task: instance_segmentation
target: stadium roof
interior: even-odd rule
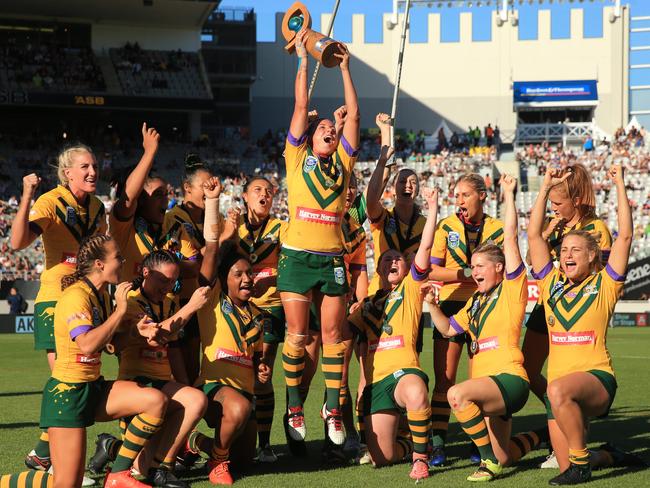
[[[184,27],[201,27],[208,16],[220,2],[204,0],[53,0],[1,0],[0,5],[0,16],[26,18],[68,21],[80,21],[96,23],[123,23],[127,24]]]

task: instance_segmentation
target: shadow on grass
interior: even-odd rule
[[[16,429],[21,428],[36,427],[40,426],[38,422],[18,422],[14,423],[4,423],[0,424],[0,430],[3,429]]]
[[[24,396],[41,395],[43,391],[44,390],[37,390],[39,391],[35,391],[13,392],[0,392],[0,398],[5,397],[17,397]]]

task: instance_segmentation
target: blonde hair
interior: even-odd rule
[[[71,168],[74,162],[73,158],[75,154],[86,152],[94,158],[94,154],[89,146],[79,143],[68,147],[67,147],[61,151],[57,158],[57,174],[60,184],[64,186],[67,186],[69,182],[65,174],[65,170]]]
[[[484,193],[485,197],[480,199],[482,202],[486,200],[487,196],[487,189],[484,178],[480,174],[474,173],[468,173],[461,176],[457,181],[455,186],[462,182],[465,182],[471,185],[477,193]]]
[[[576,163],[567,167],[562,173],[563,175],[570,171],[571,176],[560,184],[553,188],[561,191],[563,195],[572,201],[577,198],[580,202],[576,207],[581,218],[588,217],[595,217],[596,199],[592,181],[592,176],[583,164]]]
[[[479,246],[473,253],[473,255],[480,254],[484,254],[492,262],[496,264],[500,263],[505,267],[505,256],[503,250],[495,244],[491,243],[484,243]]]
[[[570,236],[577,236],[583,238],[586,242],[588,251],[595,253],[595,258],[590,264],[592,270],[599,271],[603,268],[602,256],[602,252],[598,242],[597,237],[593,234],[587,231],[580,229],[569,231],[563,238],[563,240]]]

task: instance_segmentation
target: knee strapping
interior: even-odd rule
[[[308,335],[303,334],[287,333],[284,341],[294,348],[304,350],[306,346]]]

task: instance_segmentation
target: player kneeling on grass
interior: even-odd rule
[[[196,432],[191,433],[188,443],[192,451],[203,451],[209,455],[208,465],[210,482],[219,485],[232,485],[233,481],[229,468],[230,447],[247,425],[252,411],[255,379],[264,384],[269,380],[269,367],[261,362],[263,339],[262,325],[264,317],[263,312],[249,301],[253,293],[253,277],[251,264],[248,258],[236,252],[234,245],[229,242],[224,243],[220,253],[218,223],[220,183],[213,179],[205,189],[206,196],[204,230],[206,245],[201,268],[201,280],[207,283],[214,283],[206,305],[199,312],[200,333],[203,352],[200,376],[197,383],[207,396],[209,403],[205,418],[209,426],[215,429],[214,440]],[[250,459],[255,455],[253,442]]]
[[[633,233],[633,223],[621,165],[613,165],[608,172],[615,185],[617,197],[618,235],[612,246],[606,266],[602,269],[598,241],[585,230],[572,230],[565,235],[560,250],[560,268],[554,268],[548,246],[541,234],[548,195],[551,189],[569,177],[570,173],[563,175],[552,169],[540,192],[531,213],[528,235],[533,272],[538,281],[549,333],[548,383],[547,392],[547,414],[550,437],[562,473],[548,482],[552,485],[567,485],[590,481],[592,467],[642,464],[637,458],[606,445],[594,453],[587,450],[586,435],[589,417],[606,417],[616,394],[617,384],[606,344],[607,328],[623,288]]]
[[[448,400],[461,426],[477,447],[481,456],[481,465],[475,473],[468,477],[468,481],[490,481],[500,474],[503,466],[514,462],[539,444],[542,433],[533,432],[522,434],[511,440],[511,416],[525,406],[529,393],[529,382],[523,364],[523,356],[519,347],[519,340],[527,302],[527,273],[519,251],[517,214],[514,195],[516,180],[510,176],[505,176],[500,180],[505,196],[505,217],[503,251],[496,244],[485,243],[473,252],[471,262],[472,276],[477,285],[477,290],[459,312],[447,318],[436,303],[431,303],[430,311],[434,325],[445,338],[468,332],[470,336],[470,379],[451,387],[448,392]]]
[[[358,334],[360,339],[368,344],[367,352],[363,357],[363,369],[366,381],[363,397],[367,446],[374,465],[378,467],[398,462],[412,452],[413,463],[410,478],[417,479],[428,478],[427,443],[430,432],[431,407],[428,398],[428,377],[420,367],[416,346],[422,307],[421,283],[427,279],[430,256],[437,217],[438,201],[438,191],[428,190],[425,194],[429,209],[429,213],[418,250],[409,271],[404,255],[393,249],[383,253],[379,260],[378,272],[381,279],[381,287],[377,293],[363,300],[348,319],[352,332]],[[398,436],[400,418],[405,409],[411,438]]]
[[[131,288],[131,283],[121,283],[116,287],[114,312],[108,290],[108,284],[118,284],[124,260],[116,243],[112,238],[103,234],[84,239],[79,249],[75,273],[62,278],[63,293],[56,306],[54,326],[57,356],[52,374],[44,389],[41,410],[40,427],[48,429],[55,480],[49,474],[34,472],[2,478],[0,486],[48,486],[53,482],[57,488],[69,488],[81,486],[84,469],[86,442],[86,428],[96,421],[107,421],[134,416],[126,432],[124,445],[118,450],[112,471],[106,477],[105,486],[113,488],[142,488],[148,486],[132,477],[129,469],[147,441],[160,429],[168,402],[167,397],[156,389],[143,387],[132,381],[107,381],[100,376],[101,352],[111,340],[127,311],[127,295]],[[146,335],[152,332],[142,319],[136,326],[137,330]]]
[[[189,433],[203,417],[207,404],[206,398],[199,390],[172,380],[172,369],[168,353],[168,344],[177,338],[178,333],[206,302],[210,287],[197,288],[184,306],[180,307],[178,298],[171,293],[180,274],[180,261],[174,253],[164,250],[157,250],[147,255],[143,262],[141,275],[133,283],[134,289],[129,293],[127,313],[113,342],[120,357],[118,379],[134,381],[143,386],[150,386],[163,392],[169,399],[164,426],[151,440],[133,465],[139,473],[148,473],[147,482],[156,487],[177,488],[187,488],[189,484],[176,478],[173,472],[177,450],[184,444]],[[89,465],[95,472],[102,471],[106,462],[113,460],[122,442],[107,434],[101,434],[97,443],[98,450]],[[147,321],[146,325],[151,329],[154,339],[147,339],[134,332],[134,325],[144,317]]]

